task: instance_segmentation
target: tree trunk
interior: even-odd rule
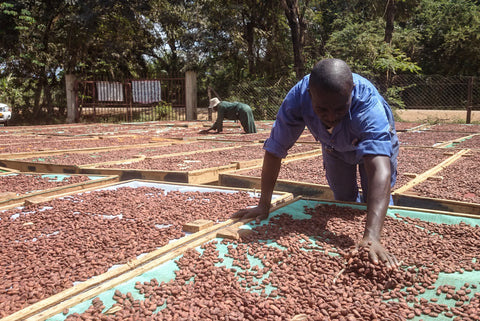
[[[394,30],[394,25],[396,10],[396,5],[395,0],[387,0],[387,5],[385,15],[386,24],[385,29],[384,41],[389,44],[391,43]]]
[[[294,57],[294,68],[296,75],[297,80],[303,78],[305,70],[304,63],[304,58],[302,52],[304,44],[305,23],[302,16],[299,13],[298,0],[282,0],[282,4],[286,15],[291,32],[292,42]]]
[[[32,113],[34,118],[37,118],[40,112],[41,107],[40,104],[42,89],[42,82],[40,81],[38,81],[36,85],[34,97],[34,107]]]
[[[245,39],[247,43],[247,47],[248,65],[249,73],[254,75],[255,71],[255,65],[254,44],[254,23],[250,22],[246,24],[245,29]]]

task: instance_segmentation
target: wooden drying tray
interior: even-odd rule
[[[207,184],[217,182],[221,173],[231,172],[241,168],[248,168],[254,166],[260,166],[263,162],[263,158],[256,159],[245,161],[235,161],[221,166],[189,171],[146,170],[140,169],[104,168],[101,165],[110,165],[139,162],[146,159],[146,157],[139,156],[133,159],[79,166],[81,173],[108,175],[119,175],[121,180],[130,179],[147,179],[196,184]],[[290,160],[299,159],[314,156],[321,155],[321,149],[306,152],[288,155],[286,159]],[[200,151],[191,151],[189,152],[179,153],[150,157],[152,159],[160,159],[170,157],[193,155]],[[221,150],[227,150],[249,145],[248,143],[245,145],[230,147],[209,149],[201,152],[213,152]]]
[[[321,148],[317,149],[316,149],[304,152],[292,154],[288,154],[282,161],[282,163],[290,161],[298,160],[311,157],[317,156],[321,156],[322,152]],[[262,166],[263,162],[263,156],[262,158],[244,161],[242,161],[234,162],[238,164],[238,169],[243,169],[241,170]]]
[[[226,142],[242,142],[249,143],[247,142],[254,143],[262,143],[266,140],[265,138],[261,138],[249,140],[237,140],[233,137],[228,138],[228,135],[224,135],[220,134],[218,136],[212,137],[196,137],[197,140],[213,141]],[[297,141],[296,143],[307,144],[319,144],[319,148],[321,148],[321,146],[319,142],[315,141],[302,141],[301,138],[307,137],[310,135],[301,135]],[[220,138],[216,137],[220,136]]]
[[[247,223],[253,219],[248,220],[230,219],[224,222],[219,223],[173,242],[161,248],[151,252],[139,258],[134,259],[121,266],[83,282],[23,309],[12,314],[0,320],[3,321],[44,320],[80,303],[95,297],[101,293],[144,273],[161,264],[174,259],[189,249],[199,246],[215,238],[221,229],[231,226],[239,226]],[[275,192],[280,197],[272,203],[271,212],[291,203],[293,200],[292,194]],[[219,189],[241,191],[243,189],[235,189],[223,187],[218,187]],[[211,186],[200,186],[203,187],[214,188]]]
[[[400,205],[389,205],[388,209],[390,211],[398,209],[398,210],[413,211],[442,215],[449,216],[461,217],[478,219],[480,218],[480,214],[477,213],[463,212],[461,207],[457,207],[455,211],[445,210],[441,210],[419,207]],[[358,206],[366,206],[366,203],[362,203],[339,201],[333,201],[315,197],[300,197],[300,199],[332,203],[337,204],[346,204]],[[477,204],[473,204],[476,209],[480,208]],[[468,209],[467,207],[464,208]]]
[[[78,166],[79,173],[86,174],[109,175],[116,175],[120,176],[120,180],[141,179],[146,179],[172,182],[196,184],[208,184],[216,182],[220,173],[233,171],[238,169],[238,164],[234,162],[222,166],[186,171],[157,170],[141,169],[106,168],[102,168],[103,165],[110,165],[139,162],[148,158],[140,154],[139,157],[132,159]],[[171,157],[193,155],[200,151],[193,151],[148,157],[152,159],[161,159]],[[201,152],[212,152],[222,150],[229,150],[239,147],[234,145],[233,147],[213,148]],[[251,145],[247,143],[241,146]]]
[[[393,197],[395,205],[412,208],[417,208],[423,211],[427,210],[440,211],[444,213],[452,214],[459,213],[472,215],[471,217],[480,218],[480,204],[457,201],[442,199],[438,199],[406,194],[394,194]]]
[[[74,165],[63,165],[46,163],[30,162],[18,160],[0,159],[0,166],[4,166],[6,167],[13,168],[21,172],[60,173],[73,174],[78,173],[78,168]]]
[[[423,130],[427,129],[432,126],[431,125],[427,123],[423,124],[421,124],[408,129],[396,130],[397,134],[399,132],[406,132],[418,130]]]
[[[95,277],[42,301],[36,303],[1,320],[4,321],[11,321],[24,320],[35,321],[44,320],[60,313],[65,309],[70,308],[95,297],[106,291],[114,288],[168,261],[173,260],[184,253],[189,249],[192,249],[223,235],[231,235],[231,230],[235,231],[243,225],[254,220],[240,220],[230,220],[207,228],[161,248],[150,253],[140,259],[135,259],[120,267],[99,276]],[[272,212],[300,200],[325,201],[321,199],[302,197],[293,198],[289,197],[274,205],[270,211]],[[439,211],[418,209],[417,211],[432,214],[464,217],[477,218],[479,217],[461,213],[450,213]],[[402,210],[411,211],[415,211],[415,209],[399,206],[389,206],[389,211]],[[357,206],[358,203],[337,201],[333,202],[327,201],[329,203],[336,204],[353,205]]]
[[[333,193],[329,186],[325,185],[306,183],[281,179],[277,179],[274,189],[279,191],[292,193],[295,196],[315,197],[319,199],[333,201],[334,199]],[[255,189],[260,191],[261,187],[261,178],[259,177],[246,176],[233,173],[221,173],[219,176],[219,185],[230,187],[245,188]]]
[[[146,144],[128,145],[115,146],[97,147],[78,149],[49,150],[47,151],[26,152],[14,153],[0,154],[0,160],[14,159],[18,159],[34,157],[38,157],[56,155],[68,153],[89,153],[99,151],[119,150],[136,148],[149,147],[158,147],[168,145],[177,144],[182,143],[175,140],[169,140],[165,139],[159,142],[154,142]]]
[[[277,179],[274,189],[279,191],[291,193],[295,196],[299,195],[307,197],[315,197],[326,200],[334,200],[333,193],[329,186],[319,184],[307,183],[283,179]],[[229,173],[221,173],[219,176],[219,185],[232,187],[256,189],[260,191],[261,185],[261,178],[259,177],[241,175],[236,171]],[[321,150],[319,153],[303,154],[302,157],[295,157],[282,159],[282,165],[293,161],[297,161],[321,155]],[[251,169],[256,169],[261,168],[262,164],[257,165],[259,166],[253,166],[249,168],[242,168],[242,172]]]
[[[438,173],[444,168],[448,166],[470,151],[470,149],[463,149],[454,154],[434,167],[419,175],[414,178],[408,182],[404,185],[393,191],[393,195],[397,194],[401,194],[410,189],[414,186],[419,184]]]
[[[468,139],[469,139],[479,134],[472,134],[467,136],[466,136],[443,142],[439,144],[434,146],[436,148],[449,148],[448,146],[456,143],[460,143],[465,140]]]
[[[14,156],[4,159],[0,159],[0,166],[10,167],[23,172],[65,173],[74,174],[80,171],[77,165],[65,165],[59,164],[28,161],[23,161],[22,158],[41,157],[56,155],[61,155],[66,153],[71,154],[82,154],[94,152],[114,150],[122,150],[136,148],[146,148],[168,146],[166,145],[182,144],[182,142],[178,142],[170,141],[171,142],[155,143],[136,145],[130,145],[111,147],[93,148],[70,150],[51,151],[47,153],[43,152],[29,153],[9,154]]]
[[[199,184],[207,184],[216,182],[220,173],[233,171],[237,169],[236,163],[222,166],[190,171],[175,171],[159,170],[137,169],[105,168],[83,167],[79,168],[79,173],[84,174],[107,175],[118,175],[121,181],[135,179],[145,179],[159,181],[182,183]]]
[[[455,153],[450,157],[434,167],[421,174],[416,176],[406,184],[395,190],[393,192],[394,203],[401,206],[405,206],[423,209],[457,213],[466,213],[476,215],[480,215],[480,204],[471,203],[444,199],[438,199],[409,194],[409,191],[415,186],[429,179],[435,180],[437,178],[436,174],[462,157],[468,156],[469,149],[463,149]]]
[[[6,207],[10,208],[12,206],[19,206],[23,205],[27,202],[36,202],[46,200],[48,196],[55,197],[60,194],[66,193],[83,191],[92,188],[98,188],[107,184],[120,181],[118,175],[110,175],[99,178],[74,184],[71,184],[57,187],[44,190],[36,191],[31,193],[18,195],[11,198],[3,199],[0,198],[0,208],[3,209]],[[24,173],[17,173],[23,175],[43,175],[40,173],[31,173],[28,172]],[[43,174],[48,175],[55,175],[50,173],[43,173]]]

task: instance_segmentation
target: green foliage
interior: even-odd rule
[[[223,1],[213,0],[185,1],[153,0],[106,1],[100,0],[73,1],[67,0],[34,1],[26,0],[0,0],[0,77],[2,89],[8,76],[8,93],[3,89],[2,95],[15,102],[15,109],[25,118],[36,119],[41,116],[61,118],[65,116],[65,101],[64,74],[74,73],[78,79],[115,80],[168,77],[181,77],[186,70],[195,70],[198,74],[198,101],[200,107],[208,105],[207,87],[213,87],[222,99],[246,101],[254,108],[255,116],[263,119],[275,113],[289,88],[274,83],[285,80],[290,87],[294,82],[294,71],[299,67],[294,59],[292,44],[295,31],[279,1],[269,0]],[[405,87],[392,85],[392,76],[401,73],[414,74],[419,73],[430,74],[479,76],[480,69],[480,3],[470,0],[397,0],[392,41],[385,43],[388,1],[372,0],[332,1],[322,0],[291,1],[300,23],[296,25],[306,32],[299,34],[298,48],[307,71],[322,57],[336,57],[345,59],[355,71],[373,80],[392,105],[401,108]]]
[[[163,120],[167,118],[168,118],[168,116],[172,114],[173,108],[172,109],[172,104],[169,103],[164,101],[160,101],[154,108],[155,121],[156,120]]]
[[[422,45],[422,49],[417,55],[417,59],[426,73],[449,75],[479,75],[480,71],[480,5],[478,1],[462,0],[457,1],[445,0],[423,0],[419,7],[414,19],[409,22],[410,27],[420,31],[421,35],[419,41]]]
[[[384,97],[385,99],[393,109],[398,108],[402,109],[405,108],[405,103],[402,98],[401,95],[407,88],[415,87],[415,83],[407,86],[389,86],[385,92],[384,93]]]
[[[326,45],[326,49],[331,56],[344,59],[351,67],[355,71],[370,77],[388,72],[392,73],[396,73],[400,71],[417,73],[422,69],[415,63],[400,49],[383,41],[383,24],[381,20],[375,20],[363,23],[347,22],[342,21],[343,28],[337,31],[333,32],[329,40]]]

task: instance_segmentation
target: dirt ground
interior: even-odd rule
[[[408,110],[396,110],[397,121],[414,122],[444,123],[465,123],[467,116],[467,111],[441,110],[428,110],[410,109]],[[471,116],[471,123],[480,123],[480,111],[472,111]]]

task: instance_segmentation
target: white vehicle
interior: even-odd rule
[[[7,105],[3,103],[0,103],[0,123],[3,123],[5,127],[6,126],[8,121],[9,120],[11,119],[12,109]]]

